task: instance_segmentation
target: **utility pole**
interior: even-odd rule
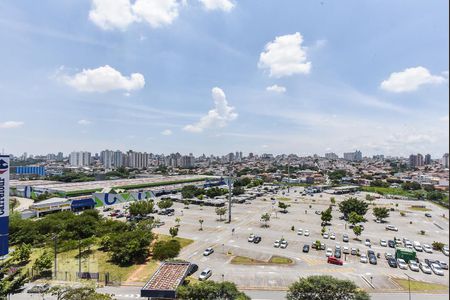
[[[78,277],[81,278],[81,241],[79,238],[79,254],[78,263],[79,267],[78,265],[79,269],[78,267],[79,270]]]
[[[232,214],[231,216],[232,201],[232,175],[230,170],[229,174],[228,183],[229,192],[228,199],[228,223],[232,224],[231,223]]]
[[[56,233],[53,237],[54,245],[54,277],[56,281],[57,278],[57,236]]]
[[[290,192],[290,161],[288,157],[288,183],[287,181],[288,185],[288,195]]]
[[[408,279],[408,288],[409,296],[409,300],[411,300],[411,289],[410,280],[411,278],[408,274],[404,273],[407,277]]]

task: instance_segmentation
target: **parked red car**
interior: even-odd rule
[[[343,265],[343,261],[335,257],[328,257],[327,259],[327,263],[338,265]]]

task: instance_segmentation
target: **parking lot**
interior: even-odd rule
[[[433,241],[447,242],[449,237],[448,228],[448,211],[427,202],[383,199],[374,200],[376,204],[394,208],[385,224],[375,222],[370,208],[366,216],[368,222],[364,224],[365,229],[360,237],[361,241],[355,241],[353,232],[345,221],[340,219],[337,204],[349,195],[333,195],[336,199],[336,206],[333,210],[333,220],[326,230],[337,235],[335,240],[322,238],[320,217],[314,211],[322,211],[330,205],[330,195],[322,193],[311,196],[302,196],[302,188],[293,188],[288,194],[286,190],[275,195],[265,195],[254,200],[249,204],[233,204],[233,215],[231,224],[220,222],[214,207],[202,207],[191,205],[186,210],[181,203],[175,203],[175,216],[158,216],[166,225],[154,230],[167,235],[170,227],[176,225],[175,218],[181,219],[179,236],[196,240],[188,247],[183,249],[179,257],[200,265],[198,269],[211,268],[213,272],[211,280],[232,280],[241,287],[250,288],[283,289],[301,276],[320,274],[327,274],[354,281],[360,286],[369,290],[395,291],[400,287],[390,279],[396,277],[406,279],[406,273],[413,279],[448,285],[448,270],[444,270],[444,276],[425,274],[421,271],[417,272],[390,267],[384,257],[385,252],[395,254],[395,249],[381,246],[380,240],[392,240],[396,237],[431,245]],[[341,247],[358,248],[363,254],[370,248],[363,244],[366,238],[371,239],[371,249],[376,253],[381,253],[377,265],[361,263],[359,257],[351,255],[343,255],[343,266],[327,264],[325,252],[312,249],[307,253],[303,253],[302,249],[305,244],[311,245],[314,241],[319,240],[333,250],[338,243]],[[231,263],[233,256],[244,256],[260,261],[268,261],[273,255],[290,258],[294,263],[287,265],[260,264],[256,265],[236,265]],[[448,258],[443,253],[435,251],[431,254],[418,251],[417,256],[421,262],[426,258],[443,261],[448,264]],[[276,203],[270,198],[281,199],[291,206],[286,214],[280,213]],[[261,215],[264,213],[269,213],[271,217],[268,228],[262,228]],[[286,249],[273,247],[274,241],[284,239],[289,243]],[[251,233],[261,236],[262,240],[257,244],[246,241]],[[213,247],[215,252],[207,257],[203,256],[203,251],[209,247]],[[398,232],[385,230],[387,223],[398,227]],[[308,230],[311,235],[307,236],[297,234],[297,229]],[[414,205],[425,205],[427,209],[418,211],[410,207]],[[343,233],[349,234],[349,242],[342,242]],[[365,199],[365,193],[356,193],[356,197]],[[199,218],[204,220],[201,232]],[[424,213],[429,213],[432,217],[426,217]],[[419,232],[425,231],[424,236]]]

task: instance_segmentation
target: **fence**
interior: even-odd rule
[[[79,282],[85,280],[91,280],[106,286],[120,286],[122,282],[120,276],[112,274],[108,272],[90,273],[92,272],[81,272],[81,273],[73,271],[58,271],[56,275],[52,272],[47,272],[46,274],[42,274],[37,273],[34,269],[30,268],[27,271],[30,278],[39,278],[60,281],[75,282]]]

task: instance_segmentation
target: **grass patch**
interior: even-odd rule
[[[434,283],[431,283],[420,281],[411,280],[410,283],[411,287],[411,291],[415,292],[428,291],[443,291],[449,289],[446,285]],[[403,288],[403,289],[408,290],[409,286],[408,280],[406,279],[402,279],[394,278],[396,279],[392,279]]]
[[[269,263],[274,264],[292,264],[293,262],[290,258],[277,256],[272,256],[269,261]]]
[[[377,193],[381,195],[394,195],[408,197],[414,197],[414,193],[410,192],[411,191],[406,191],[401,188],[393,188],[387,187],[389,188],[383,187],[369,187],[363,186],[365,187],[361,187],[362,191],[368,192]]]
[[[258,260],[253,259],[248,257],[240,256],[236,256],[231,260],[231,264],[244,265],[258,265],[267,264],[266,262]]]
[[[284,257],[276,256],[272,256],[267,262],[265,261],[257,260],[252,258],[241,256],[236,256],[231,260],[231,264],[244,265],[286,265],[294,263],[291,259]]]
[[[432,210],[425,207],[414,206],[410,206],[409,208],[410,210],[419,211],[430,211]]]
[[[291,201],[291,198],[285,197],[278,197],[277,199],[278,201],[287,202]]]
[[[184,238],[178,237],[173,238],[178,241],[180,243],[181,247],[182,248],[186,247],[193,243],[194,241],[191,239]],[[164,241],[166,241],[172,239],[170,235],[158,234],[158,236],[157,240]]]

